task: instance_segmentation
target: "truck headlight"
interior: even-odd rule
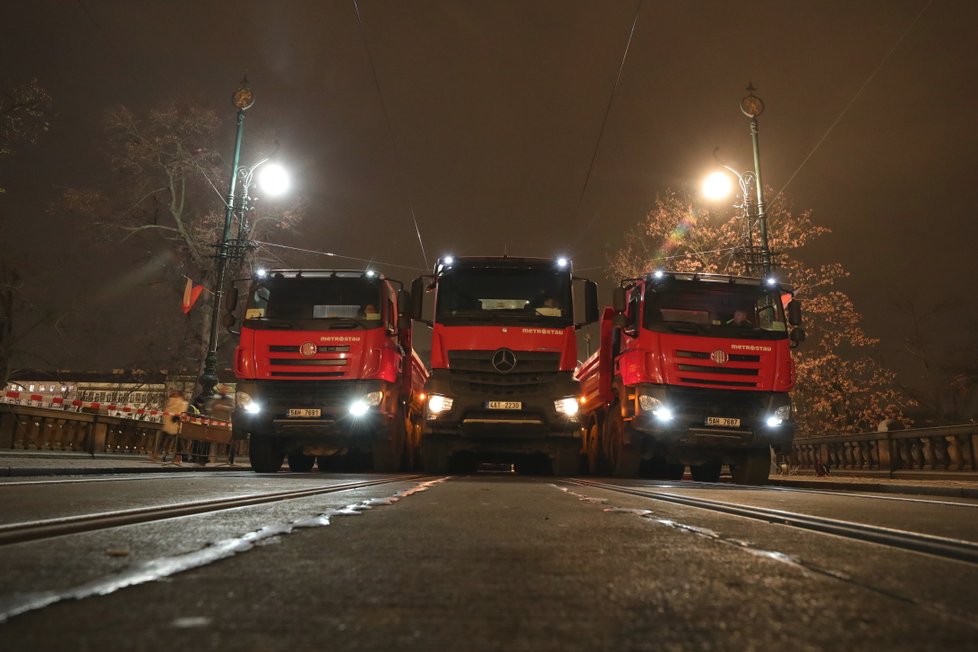
[[[363,400],[368,406],[373,407],[379,406],[383,398],[383,391],[376,391],[368,393],[364,396]]]
[[[767,427],[775,428],[780,426],[790,418],[790,405],[784,405],[777,408],[772,415],[770,415],[766,420]]]
[[[555,411],[568,417],[575,417],[579,410],[579,402],[577,397],[567,397],[553,401],[554,403]]]
[[[379,406],[383,399],[384,393],[378,390],[366,394],[361,398],[354,400],[350,405],[348,409],[350,414],[355,417],[360,417],[366,414],[370,408]]]
[[[454,402],[452,398],[436,394],[431,394],[428,400],[428,410],[430,414],[438,414],[449,411],[451,410]]]
[[[665,422],[671,421],[674,417],[673,411],[660,400],[653,396],[643,394],[639,396],[639,407],[644,412],[651,412],[658,421]]]
[[[349,413],[356,418],[362,416],[368,412],[370,406],[365,399],[359,399],[352,402],[349,407]]]
[[[258,414],[261,410],[261,406],[247,393],[239,390],[235,395],[235,399],[236,405],[242,408],[246,412],[250,414]]]

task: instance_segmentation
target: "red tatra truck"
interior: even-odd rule
[[[757,278],[657,271],[640,278],[623,280],[615,292],[614,307],[605,309],[600,324],[600,348],[577,369],[584,399],[582,417],[590,473],[681,479],[688,464],[694,481],[717,481],[723,464],[728,464],[735,482],[755,484],[767,481],[771,463],[770,450],[790,452],[795,427],[789,394],[796,379],[790,349],[804,339],[800,306],[787,286]]]
[[[309,471],[318,458],[321,470],[329,465],[330,458],[347,453],[370,453],[375,471],[390,472],[412,462],[420,434],[421,393],[428,372],[413,349],[409,297],[399,282],[369,271],[306,269],[280,269],[258,272],[251,281],[233,364],[237,380],[236,405],[232,420],[235,438],[248,438],[251,465],[256,472],[277,472],[286,456],[292,471]],[[232,292],[229,310],[237,303],[237,292]]]
[[[554,474],[565,475],[576,473],[580,467],[582,444],[579,415],[579,383],[572,377],[577,361],[576,329],[597,319],[597,285],[586,279],[574,279],[569,260],[501,257],[445,257],[438,260],[432,275],[417,278],[412,289],[414,319],[421,320],[424,293],[434,294],[433,321],[425,321],[432,329],[430,376],[427,382],[421,457],[427,473],[448,472],[453,455],[462,453],[464,459],[502,463],[518,461],[528,455],[549,456]],[[582,281],[584,302],[580,323],[575,323],[573,281]]]

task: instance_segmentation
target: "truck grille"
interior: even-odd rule
[[[557,352],[514,351],[516,363],[512,370],[506,374],[502,374],[493,367],[492,360],[498,350],[457,350],[448,352],[449,366],[453,371],[468,372],[501,376],[507,376],[558,372],[561,354]]]
[[[743,388],[748,389],[758,387],[757,377],[761,374],[761,356],[750,354],[727,354],[727,362],[737,364],[733,366],[691,364],[684,360],[710,360],[712,352],[704,351],[674,350],[675,369],[680,372],[679,381],[684,383],[706,385],[717,387]]]
[[[270,345],[267,350],[273,354],[278,353],[281,357],[271,357],[267,360],[268,366],[268,376],[275,378],[299,377],[306,378],[332,378],[344,376],[350,363],[348,358],[335,356],[349,351],[350,346],[346,345],[324,346],[318,347],[316,354],[312,357],[301,355],[299,345]],[[295,357],[285,357],[280,354],[291,355]]]
[[[317,382],[312,380],[306,381],[297,381],[280,380],[276,381],[257,382],[257,393],[273,411],[279,412],[289,408],[323,408],[325,412],[345,410],[356,391],[351,384],[332,381]]]
[[[668,388],[668,399],[670,404],[678,414],[692,414],[706,416],[735,417],[747,421],[764,413],[769,400],[769,394],[757,392],[727,391],[676,386]]]

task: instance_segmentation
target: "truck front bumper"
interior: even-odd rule
[[[453,450],[524,452],[547,451],[554,446],[560,446],[580,436],[579,385],[568,373],[555,375],[546,382],[516,386],[507,384],[494,385],[481,383],[462,374],[435,370],[426,385],[424,436],[446,441]]]
[[[698,451],[702,453],[724,452],[771,446],[778,452],[790,451],[796,427],[791,412],[790,399],[786,393],[715,390],[645,384],[638,386],[635,398],[634,415],[628,429],[647,441],[651,451],[684,452],[686,457]]]

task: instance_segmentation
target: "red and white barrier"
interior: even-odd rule
[[[78,412],[83,408],[99,410],[103,408],[110,412],[122,412],[121,418],[131,418],[144,420],[148,417],[155,421],[167,416],[179,416],[182,421],[204,425],[221,426],[230,427],[230,422],[197,416],[185,413],[176,414],[157,409],[137,408],[109,403],[81,401],[77,399],[69,400],[59,396],[49,396],[28,392],[9,390],[0,398],[0,402],[11,403],[36,407],[44,407]]]

